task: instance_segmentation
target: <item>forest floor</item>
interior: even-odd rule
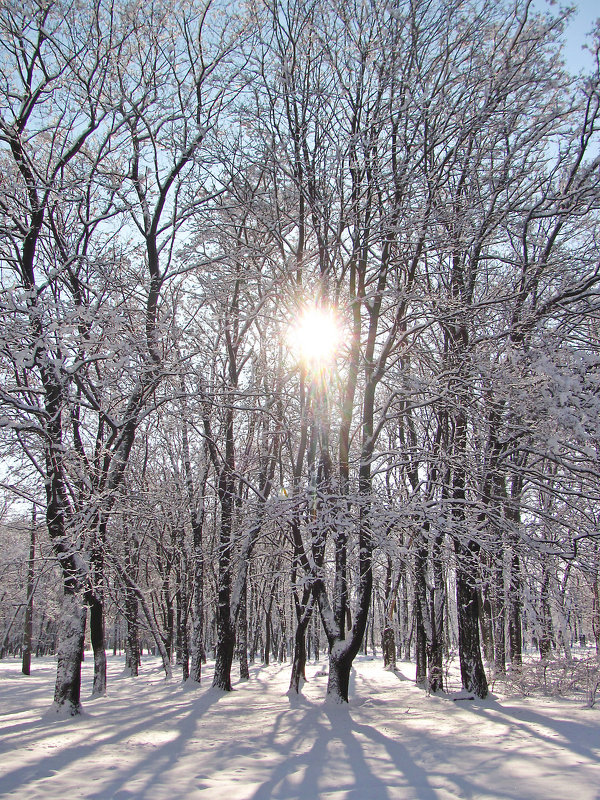
[[[249,683],[236,683],[234,692],[226,694],[211,689],[211,664],[207,665],[203,685],[190,688],[173,679],[165,682],[157,659],[145,656],[138,679],[121,677],[123,658],[109,656],[109,690],[106,697],[90,699],[93,662],[89,656],[84,663],[82,696],[86,713],[75,719],[48,719],[45,715],[52,696],[55,664],[52,658],[33,660],[31,677],[22,676],[18,659],[0,661],[0,797],[33,800],[133,800],[453,800],[457,798],[517,800],[598,800],[600,796],[600,707],[585,708],[585,698],[523,697],[494,693],[484,701],[467,699],[460,691],[429,697],[413,684],[414,665],[401,663],[396,674],[384,671],[380,661],[361,657],[354,664],[349,708],[324,704],[326,662],[309,664],[303,698],[292,701],[286,696],[290,665],[253,666]]]

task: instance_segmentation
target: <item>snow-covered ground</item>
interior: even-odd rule
[[[480,701],[427,696],[412,683],[414,668],[402,663],[398,675],[385,672],[378,660],[358,659],[353,677],[349,709],[324,704],[325,678],[322,664],[309,664],[303,700],[291,702],[286,694],[290,666],[252,667],[251,680],[228,695],[212,691],[210,664],[202,687],[190,689],[163,679],[157,660],[145,657],[139,679],[121,678],[122,658],[109,658],[109,694],[90,701],[92,660],[85,661],[83,692],[85,715],[72,721],[43,718],[51,698],[55,666],[51,658],[33,662],[31,677],[22,677],[18,660],[0,661],[0,797],[54,800],[85,798],[89,800],[250,800],[449,800],[453,798],[492,798],[506,800],[598,800],[600,796],[600,708],[584,709],[583,700],[495,697]]]

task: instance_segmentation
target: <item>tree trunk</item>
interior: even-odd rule
[[[291,675],[290,679],[289,692],[299,694],[302,685],[306,680],[305,668],[306,668],[307,653],[306,632],[312,617],[313,603],[313,599],[306,588],[301,601],[294,591],[294,602],[297,621],[297,625],[294,638],[294,646]]]
[[[37,658],[45,654],[45,644],[44,627],[46,620],[46,608],[44,605],[41,615],[39,625],[38,634],[36,642],[36,647],[35,654]]]
[[[416,684],[422,687],[426,686],[427,676],[427,641],[421,608],[421,604],[415,593],[414,609],[415,641],[415,649],[416,675],[415,680]]]
[[[400,658],[405,661],[410,661],[412,630],[409,620],[410,616],[409,611],[409,600],[408,581],[405,569],[401,583],[401,598],[398,609],[399,615],[400,637],[399,649],[400,653]]]
[[[247,609],[247,584],[245,580],[241,593],[238,618],[238,652],[240,675],[240,680],[246,681],[250,678],[248,662],[248,632]]]
[[[232,581],[233,511],[235,484],[234,472],[235,466],[234,454],[235,450],[234,433],[233,429],[234,423],[233,408],[227,410],[226,431],[225,460],[220,467],[218,486],[218,493],[221,509],[221,515],[219,537],[216,623],[217,633],[215,668],[212,687],[231,692],[231,669],[233,660],[235,641],[235,629],[232,617],[231,596]],[[219,458],[215,456],[214,461],[216,466]]]
[[[30,545],[27,576],[27,595],[25,615],[23,641],[22,664],[22,674],[29,676],[31,669],[32,638],[33,632],[33,607],[34,585],[35,551],[35,541],[36,509],[34,504],[32,512],[32,516],[30,532]]]
[[[219,566],[216,620],[217,634],[215,667],[212,687],[227,691],[232,691],[231,678],[231,669],[233,660],[235,641],[235,632],[231,616],[231,525],[232,499],[230,491],[226,491],[226,497],[221,499],[222,510],[221,535],[219,554]]]
[[[83,658],[84,640],[87,611],[78,595],[65,591],[63,598],[60,620],[58,658],[53,710],[60,715],[75,716],[81,712],[80,694],[81,690],[81,666]]]
[[[306,630],[306,626],[299,623],[296,629],[294,640],[294,648],[290,681],[289,691],[298,694],[302,685],[306,680],[305,670],[307,657],[306,640],[305,634]]]
[[[349,654],[335,655],[335,650],[330,653],[329,660],[329,669],[327,689],[327,701],[337,703],[348,703],[349,697],[349,682],[352,664],[353,659],[347,655]]]
[[[232,691],[231,678],[231,670],[234,652],[235,638],[231,624],[219,624],[217,636],[215,668],[213,682],[213,687],[226,691]]]
[[[542,578],[540,594],[539,636],[538,641],[540,656],[541,661],[547,659],[551,654],[554,644],[554,636],[549,597],[550,583],[550,575],[548,570],[544,567]]]
[[[146,602],[144,594],[136,583],[132,580],[127,571],[119,561],[113,557],[112,563],[124,585],[134,593],[142,609],[146,621],[154,639],[157,649],[161,656],[166,677],[168,679],[172,678],[172,673],[169,656],[164,643],[158,630],[153,615]]]
[[[384,668],[391,671],[396,671],[396,646],[394,630],[390,620],[386,618],[382,634],[382,645]]]
[[[523,641],[522,618],[523,595],[522,590],[521,567],[519,549],[518,531],[521,521],[520,505],[523,486],[523,477],[520,472],[516,472],[512,481],[509,499],[506,504],[506,517],[513,524],[514,528],[509,537],[511,548],[508,595],[508,625],[509,657],[513,666],[520,666],[522,662]]]
[[[494,655],[494,640],[492,616],[492,606],[489,595],[489,586],[485,586],[485,590],[482,586],[477,592],[478,609],[480,624],[482,645],[485,658],[488,664],[493,663]]]
[[[140,654],[138,618],[139,612],[139,606],[136,594],[127,587],[125,589],[125,613],[126,629],[125,652],[125,671],[131,677],[137,677],[139,673]]]
[[[522,665],[523,636],[522,632],[521,613],[522,606],[521,595],[520,561],[519,555],[513,550],[510,569],[510,583],[508,595],[508,623],[509,645],[509,656],[512,665],[518,666]]]
[[[444,611],[446,603],[446,592],[441,550],[443,537],[438,535],[433,541],[432,564],[434,585],[430,595],[430,609],[429,614],[431,622],[431,641],[428,647],[428,687],[430,692],[434,693],[443,689],[444,621]]]
[[[105,644],[103,604],[98,598],[94,597],[89,601],[90,613],[90,635],[94,658],[94,678],[92,696],[102,696],[106,694],[107,676],[107,668]]]
[[[193,568],[194,572],[193,585],[194,608],[191,650],[191,666],[190,679],[200,684],[202,675],[202,663],[206,661],[204,642],[204,579],[203,570],[202,529],[200,524],[194,528],[194,553]]]
[[[86,601],[90,609],[90,635],[94,658],[94,675],[92,696],[102,696],[106,694],[107,678],[107,667],[105,647],[104,592],[104,586],[106,527],[106,520],[100,517],[94,530],[91,545],[90,573],[93,582],[91,590],[86,593]]]
[[[479,622],[477,589],[473,582],[473,576],[477,574],[477,560],[473,542],[466,546],[455,539],[455,550],[457,558],[456,575],[456,585],[458,620],[459,656],[462,682],[463,688],[481,698],[485,698],[488,693],[488,686],[481,656],[479,632]]]
[[[387,562],[386,575],[384,587],[384,605],[383,614],[384,618],[382,636],[382,648],[384,668],[392,671],[396,671],[396,645],[394,628],[393,623],[396,598],[400,577],[399,575],[395,583],[392,580],[393,567],[392,560],[388,555]]]
[[[265,617],[265,637],[264,654],[263,661],[266,667],[270,662],[271,636],[271,608],[270,606]]]
[[[492,616],[494,650],[494,664],[496,675],[503,675],[506,671],[506,645],[505,622],[506,606],[504,580],[504,562],[502,552],[494,554],[493,575]]]
[[[596,572],[592,584],[593,601],[592,610],[592,629],[595,641],[596,654],[600,657],[600,577]]]
[[[181,657],[182,677],[182,681],[186,682],[189,678],[190,672],[190,654],[188,630],[188,615],[186,610],[184,609],[182,616],[181,633]]]

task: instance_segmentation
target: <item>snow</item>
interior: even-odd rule
[[[6,659],[0,662],[0,798],[118,800],[272,800],[451,800],[458,798],[517,800],[594,800],[600,794],[600,708],[584,708],[584,699],[531,698],[492,696],[485,700],[471,700],[462,693],[430,697],[413,685],[414,665],[401,663],[397,674],[385,671],[380,660],[357,659],[351,682],[350,707],[325,705],[326,673],[323,662],[309,664],[303,698],[287,698],[290,665],[252,666],[250,682],[237,684],[231,694],[211,689],[212,664],[206,666],[201,687],[165,680],[159,659],[144,657],[139,678],[123,677],[123,658],[109,656],[109,685],[107,697],[91,698],[94,659],[86,653],[82,689],[85,712],[80,718],[51,720],[43,716],[51,702],[56,665],[52,659],[33,660],[31,677],[20,674],[20,660]]]

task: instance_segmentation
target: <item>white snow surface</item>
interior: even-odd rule
[[[234,692],[224,693],[211,689],[212,667],[206,666],[202,686],[183,686],[175,680],[165,681],[158,659],[144,657],[139,678],[122,677],[123,657],[109,657],[109,687],[107,697],[91,699],[93,660],[89,655],[84,663],[82,691],[85,712],[80,718],[58,719],[43,716],[51,704],[56,665],[52,659],[33,660],[31,677],[22,676],[18,659],[0,661],[0,798],[126,800],[141,798],[152,800],[450,800],[457,798],[512,800],[598,800],[600,796],[600,708],[585,708],[583,699],[526,698],[495,695],[484,701],[465,699],[465,693],[429,697],[413,684],[414,665],[401,663],[396,674],[384,671],[380,660],[358,658],[352,675],[350,707],[325,704],[326,677],[323,662],[309,664],[303,698],[288,698],[289,665],[254,666],[248,683],[236,683]]]

